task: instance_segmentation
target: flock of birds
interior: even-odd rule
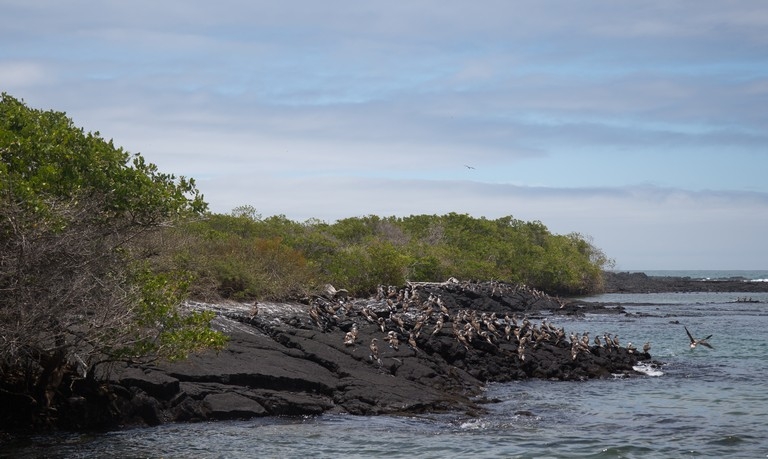
[[[380,328],[381,335],[371,339],[369,344],[370,360],[381,364],[380,342],[397,351],[404,342],[415,352],[420,352],[420,343],[447,330],[466,351],[480,342],[479,346],[503,347],[523,362],[531,350],[546,345],[558,347],[570,347],[572,360],[576,360],[580,354],[596,352],[598,348],[610,352],[622,348],[618,336],[606,333],[591,340],[588,331],[580,335],[572,333],[568,336],[564,329],[556,327],[544,319],[538,324],[515,314],[506,314],[502,317],[494,313],[479,312],[473,309],[462,309],[452,312],[441,296],[422,289],[427,283],[409,285],[403,288],[380,286],[375,300],[371,302],[350,302],[345,298],[330,300],[320,297],[314,299],[309,308],[309,314],[314,323],[322,330],[329,330],[343,323],[347,324],[343,342],[344,346],[356,346],[359,342],[359,324],[354,320],[365,321]],[[491,295],[523,293],[533,301],[548,295],[524,285],[514,285],[499,283],[486,283],[483,288],[490,289]],[[624,348],[629,353],[637,353],[637,349],[630,341]],[[460,287],[469,289],[480,289],[479,285],[467,283]],[[650,349],[650,343],[646,342],[642,349],[646,354]]]
[[[516,353],[521,361],[525,361],[527,349],[540,347],[544,343],[554,346],[559,346],[566,341],[565,329],[555,327],[545,319],[538,325],[516,315],[505,314],[502,319],[495,313],[479,313],[475,310],[459,309],[456,314],[452,314],[440,296],[430,292],[422,293],[419,287],[456,284],[463,290],[479,293],[483,290],[491,296],[523,293],[535,301],[542,298],[553,299],[544,293],[524,285],[515,285],[498,282],[474,283],[462,283],[452,278],[444,283],[410,283],[404,288],[379,286],[374,303],[357,304],[349,301],[345,295],[332,300],[317,296],[310,305],[309,314],[316,325],[326,332],[345,320],[358,316],[379,327],[383,335],[382,339],[395,351],[399,350],[401,342],[406,342],[415,352],[419,351],[418,340],[439,334],[447,322],[451,323],[451,331],[456,340],[468,351],[474,340],[480,340],[497,347],[505,342],[516,347]],[[605,349],[610,352],[621,347],[618,335],[605,334],[595,337],[590,345],[589,331],[579,335],[572,333],[568,336],[572,359],[577,360],[579,353],[589,353],[596,349]],[[353,322],[350,330],[345,333],[343,340],[345,347],[358,345],[359,328],[357,322]],[[708,341],[713,335],[698,339],[684,326],[692,350],[701,345],[714,350]],[[381,363],[377,338],[372,338],[369,345],[371,360]],[[624,347],[629,354],[637,352],[636,346],[630,342]],[[257,302],[252,305],[251,317],[255,317],[259,311]],[[648,353],[651,348],[649,341],[642,346],[643,353]],[[555,299],[563,307],[561,299]]]

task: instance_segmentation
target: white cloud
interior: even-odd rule
[[[27,61],[4,61],[0,60],[0,82],[6,90],[14,89],[18,90],[29,87],[44,84],[50,81],[45,65],[37,62]]]
[[[387,4],[342,1],[280,3],[261,1],[148,1],[92,3],[8,1],[0,18],[0,40],[15,44],[0,51],[0,82],[2,89],[38,108],[66,111],[78,125],[101,134],[170,172],[195,177],[215,211],[226,212],[240,204],[254,204],[263,215],[283,214],[296,219],[315,217],[328,220],[372,213],[380,215],[461,212],[492,218],[507,215],[543,222],[555,232],[577,231],[595,236],[595,243],[626,268],[765,268],[764,229],[768,134],[766,41],[768,36],[768,4],[762,0],[723,2],[704,0],[622,2],[549,0],[467,2],[426,0]]]
[[[510,215],[523,220],[539,220],[558,234],[577,232],[594,237],[595,244],[616,260],[620,269],[763,269],[768,255],[768,247],[761,243],[768,223],[768,193],[690,192],[685,190],[653,187],[592,188],[588,189],[542,188],[458,181],[397,180],[326,177],[306,179],[274,178],[255,173],[226,180],[226,186],[219,180],[200,180],[199,185],[211,202],[215,202],[214,211],[225,213],[240,204],[252,204],[263,215],[283,215],[298,221],[314,218],[330,221],[342,218],[374,214],[379,216],[426,214],[465,213],[479,217],[495,218]]]

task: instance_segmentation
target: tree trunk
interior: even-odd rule
[[[66,355],[63,350],[56,350],[53,354],[41,356],[40,361],[42,370],[37,380],[35,394],[38,401],[45,409],[50,408],[54,400],[56,394],[65,374],[67,364]]]

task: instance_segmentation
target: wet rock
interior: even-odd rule
[[[313,415],[328,412],[366,415],[447,411],[482,413],[484,384],[531,378],[574,380],[609,377],[613,374],[636,374],[631,367],[650,355],[629,353],[625,348],[584,345],[581,339],[542,318],[555,322],[559,313],[578,314],[588,308],[592,312],[608,309],[601,306],[570,304],[529,287],[492,282],[480,283],[454,281],[443,283],[414,283],[399,287],[383,286],[376,298],[356,299],[341,295],[315,297],[306,304],[261,304],[256,318],[245,308],[210,307],[218,314],[213,324],[231,338],[226,350],[203,352],[184,361],[117,369],[111,379],[111,407],[122,424],[209,420],[288,415]],[[81,400],[71,400],[72,412],[87,412]]]
[[[267,415],[267,412],[265,408],[255,401],[242,395],[235,393],[217,393],[207,395],[202,402],[207,405],[211,417],[218,420],[229,419],[237,419],[248,418]]]
[[[119,385],[139,388],[151,396],[163,400],[169,400],[179,392],[179,380],[170,376],[165,373],[148,369],[132,367],[133,368],[126,368],[122,373],[119,381]]]

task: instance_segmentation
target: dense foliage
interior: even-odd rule
[[[75,127],[63,112],[34,110],[5,93],[0,101],[0,374],[6,391],[15,390],[30,393],[38,406],[49,407],[66,369],[75,369],[85,378],[91,377],[99,363],[121,359],[178,358],[198,349],[223,346],[224,336],[209,329],[209,314],[186,314],[178,308],[186,292],[188,277],[171,269],[160,274],[152,270],[153,256],[163,249],[152,242],[159,229],[205,213],[206,206],[193,181],[161,173],[139,155],[130,155],[99,136]]]
[[[315,220],[300,223],[291,221],[282,216],[263,218],[251,207],[245,206],[234,210],[231,215],[212,214],[205,220],[192,223],[173,237],[185,239],[172,264],[183,264],[186,269],[198,271],[197,294],[238,298],[282,298],[307,294],[315,286],[329,283],[357,294],[371,293],[380,284],[402,285],[407,281],[441,281],[450,277],[523,283],[554,293],[572,294],[598,291],[601,287],[603,269],[611,265],[611,261],[581,234],[554,235],[541,222],[526,222],[507,217],[491,220],[456,213],[383,218],[375,216],[343,219],[331,224]]]

